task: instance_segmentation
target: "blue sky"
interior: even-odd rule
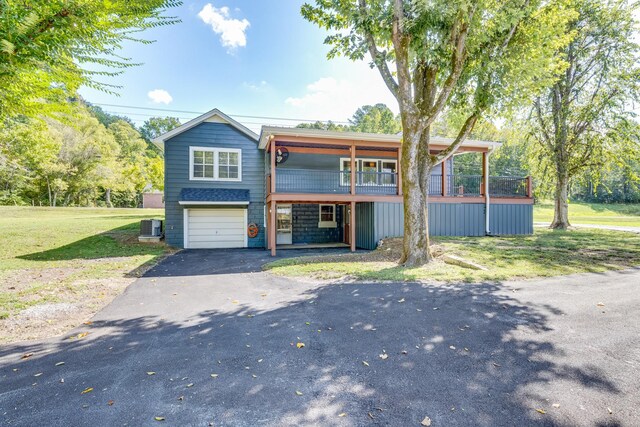
[[[355,63],[343,58],[328,60],[326,54],[329,48],[322,43],[327,33],[300,17],[300,0],[275,0],[261,1],[239,0],[187,1],[179,8],[170,10],[169,14],[179,16],[182,22],[172,26],[149,30],[142,35],[157,42],[151,45],[127,44],[121,54],[144,64],[128,70],[122,75],[106,82],[122,86],[118,97],[83,87],[81,93],[88,101],[96,103],[204,112],[216,107],[231,115],[282,117],[322,120],[346,121],[360,105],[384,102],[397,114],[397,105],[376,71],[370,69],[366,61]],[[127,114],[139,124],[151,115],[173,115],[181,118],[183,122],[197,114],[157,112],[116,107],[102,107],[107,111]],[[276,120],[235,117],[256,131],[262,124],[296,124]]]

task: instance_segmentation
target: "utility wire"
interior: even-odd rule
[[[351,124],[347,121],[319,120],[313,119],[291,118],[278,117],[258,116],[247,115],[229,114],[230,116],[235,117],[258,119],[286,121],[309,122],[313,123],[317,121],[324,122],[330,121],[337,124]],[[184,110],[177,110],[160,108],[146,107],[133,106],[113,104],[92,103],[90,104],[100,106],[132,109],[154,111],[170,112],[175,113],[197,114],[200,115],[205,113],[203,112],[192,111]]]

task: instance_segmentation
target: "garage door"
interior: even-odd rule
[[[187,221],[187,240],[184,247],[193,248],[240,248],[246,246],[245,238],[246,234],[245,229],[246,213],[246,209],[186,209]]]

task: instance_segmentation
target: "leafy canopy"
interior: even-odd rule
[[[100,81],[100,78],[117,75],[124,69],[136,65],[131,59],[119,56],[117,52],[125,42],[151,43],[151,41],[137,37],[137,33],[154,27],[176,23],[178,19],[163,15],[166,9],[180,5],[180,0],[28,0],[0,0],[0,117],[5,118],[20,114],[32,116],[69,107],[64,102],[67,97],[73,96],[80,84],[112,93],[117,87]]]

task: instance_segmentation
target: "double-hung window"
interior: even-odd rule
[[[197,180],[228,181],[241,181],[241,149],[198,147],[190,147],[190,180]]]
[[[356,159],[356,185],[361,186],[392,186],[397,184],[397,160],[375,159]],[[349,185],[350,181],[350,172],[351,164],[350,159],[342,158],[340,166],[342,171],[341,178],[341,185]]]
[[[336,205],[332,204],[319,204],[319,217],[318,228],[337,228],[336,213]]]

